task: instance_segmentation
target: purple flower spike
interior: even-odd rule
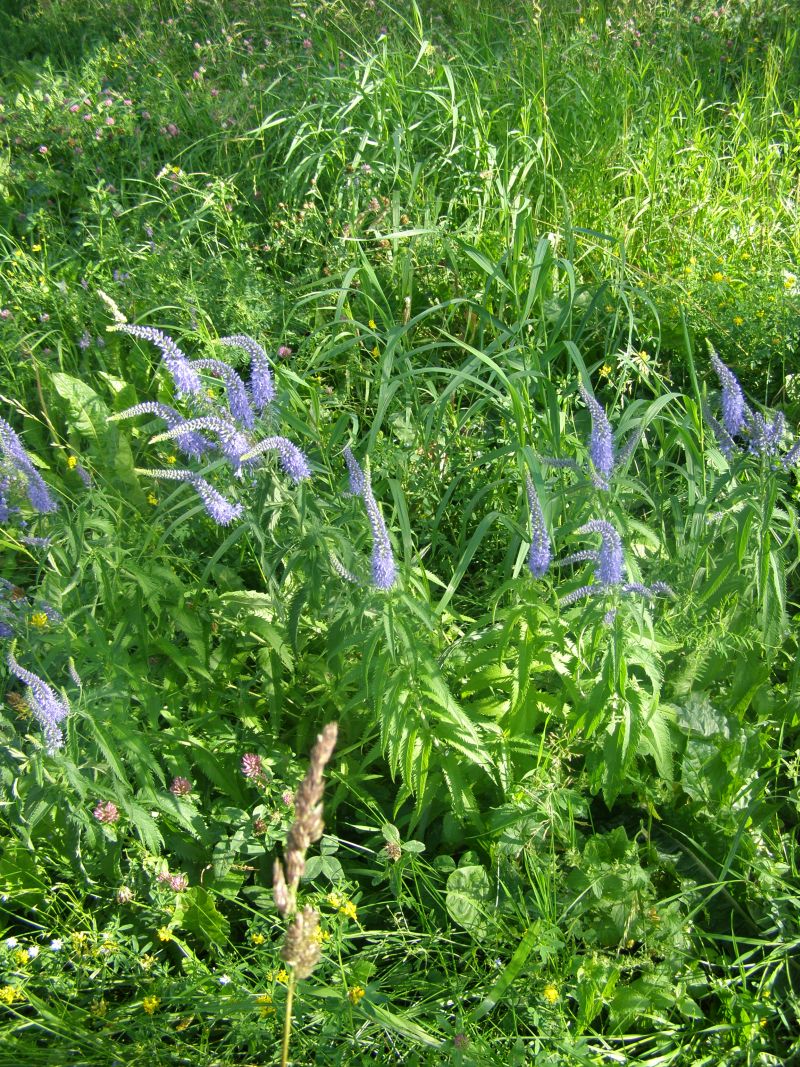
[[[782,464],[786,469],[797,462],[800,457],[800,441],[797,441],[782,459]]]
[[[719,379],[721,387],[721,402],[723,417],[723,425],[730,438],[735,438],[746,425],[746,416],[749,412],[740,383],[733,373],[719,358],[713,350],[710,358],[711,364]]]
[[[249,461],[267,451],[276,451],[281,465],[286,473],[297,485],[300,481],[311,478],[311,470],[307,459],[303,452],[287,438],[279,436],[272,436],[262,440],[241,457],[243,461]]]
[[[608,490],[610,486],[610,479],[615,466],[613,440],[612,432],[608,419],[604,410],[597,400],[588,393],[584,386],[580,383],[579,391],[591,415],[592,421],[592,429],[589,446],[589,453],[593,471],[593,480],[598,488]]]
[[[259,414],[275,399],[275,388],[271,370],[265,351],[255,340],[246,335],[238,334],[218,339],[219,343],[227,346],[240,348],[250,356],[251,363],[250,378],[250,387],[252,402]]]
[[[736,449],[735,442],[726,429],[711,413],[705,406],[704,408],[704,415],[712,430],[716,440],[722,453],[726,459],[730,459]]]
[[[367,485],[363,497],[373,536],[373,549],[371,563],[373,584],[380,590],[389,590],[394,585],[396,578],[396,568],[390,541],[385,523],[372,493],[371,486]]]
[[[562,607],[568,606],[587,596],[592,596],[597,595],[603,591],[603,587],[599,585],[584,585],[574,590],[561,598],[559,602]]]
[[[173,408],[168,405],[157,402],[144,402],[111,416],[109,420],[118,420],[135,417],[141,414],[152,414],[164,420],[170,429],[181,429],[185,422],[183,416]],[[214,447],[211,441],[196,432],[189,431],[176,433],[175,440],[179,448],[192,458],[199,458]]]
[[[225,384],[229,409],[232,418],[248,429],[252,428],[255,420],[254,414],[249,401],[244,383],[234,368],[219,360],[209,359],[200,359],[192,362],[189,366],[197,368],[207,369],[220,375]]]
[[[191,366],[186,356],[166,334],[156,328],[125,323],[116,323],[113,328],[137,338],[149,341],[161,350],[163,360],[175,383],[175,388],[179,395],[186,394],[198,395],[202,388],[199,375]]]
[[[216,416],[206,416],[188,420],[175,427],[151,438],[152,443],[169,439],[174,439],[185,433],[200,430],[208,430],[217,434],[220,439],[220,446],[223,452],[233,465],[235,474],[239,475],[245,454],[249,452],[252,446],[247,436],[236,428],[234,424],[227,420]]]
[[[31,709],[43,730],[48,752],[52,754],[57,749],[63,746],[63,735],[59,724],[68,716],[70,710],[67,703],[56,695],[53,689],[38,676],[20,666],[10,651],[7,656],[7,662],[11,672],[29,687]]]
[[[6,457],[11,466],[25,478],[26,492],[31,505],[38,513],[51,513],[58,509],[58,504],[51,495],[46,484],[34,466],[16,433],[6,421],[0,418],[0,450]]]
[[[547,530],[541,505],[530,477],[526,475],[526,487],[530,511],[532,535],[530,548],[528,556],[528,565],[532,575],[536,578],[542,578],[548,571],[552,558],[552,551],[550,539]]]
[[[219,525],[224,526],[228,525],[242,514],[243,509],[241,504],[232,504],[198,474],[190,470],[156,469],[140,470],[137,473],[159,479],[186,482],[193,486],[197,492],[209,516]]]
[[[343,455],[348,469],[349,479],[349,493],[352,495],[362,495],[365,489],[366,483],[366,479],[362,469],[356,460],[350,448],[346,446],[343,451]]]
[[[751,454],[763,456],[772,456],[777,452],[785,432],[785,418],[782,412],[778,412],[772,421],[768,421],[764,416],[757,412],[748,411],[745,415],[747,430],[749,435],[748,450]]]
[[[372,491],[370,482],[348,447],[343,450],[349,473],[351,494],[362,496],[370,525],[373,541],[373,550],[371,559],[372,581],[376,588],[386,590],[392,588],[396,579],[396,567],[386,526]]]
[[[601,520],[593,520],[578,529],[576,533],[599,533],[602,538],[602,544],[599,552],[595,574],[597,581],[604,586],[618,585],[622,582],[624,571],[623,556],[621,539],[617,531],[609,522]]]
[[[190,481],[197,491],[208,514],[219,526],[227,526],[241,516],[243,509],[241,504],[233,505],[219,493],[203,478],[196,476]]]

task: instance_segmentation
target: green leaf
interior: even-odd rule
[[[62,372],[52,372],[51,377],[52,383],[57,392],[67,403],[72,427],[85,436],[98,438],[104,435],[107,430],[107,422],[109,410],[105,403],[93,389],[82,381]]]
[[[643,752],[652,756],[656,764],[658,772],[665,781],[671,782],[673,778],[673,748],[667,711],[664,705],[656,704],[647,721],[644,725],[642,735],[639,742],[640,748]]]
[[[446,907],[451,918],[476,938],[483,938],[489,931],[489,915],[492,909],[493,897],[489,877],[484,867],[475,865],[457,868],[449,877],[447,882]]]
[[[194,886],[179,896],[175,916],[183,928],[208,943],[220,946],[225,944],[230,929],[228,920],[219,912],[211,893],[199,886]]]
[[[540,933],[540,924],[537,922],[527,930],[508,964],[501,973],[488,994],[480,1004],[471,1012],[471,1020],[475,1022],[481,1019],[493,1009],[502,998],[511,984],[520,973],[528,957],[538,942]]]
[[[0,893],[12,900],[17,901],[29,907],[40,907],[45,901],[45,884],[39,873],[34,856],[18,842],[11,842],[6,847],[0,860]]]

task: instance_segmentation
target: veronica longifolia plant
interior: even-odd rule
[[[111,417],[119,420],[145,414],[155,415],[167,422],[167,429],[152,438],[151,443],[173,439],[180,449],[194,459],[218,449],[229,461],[237,478],[243,478],[245,465],[251,467],[267,451],[275,451],[283,469],[296,484],[312,475],[308,460],[299,448],[286,438],[275,434],[258,442],[251,434],[255,424],[255,411],[262,411],[274,398],[275,392],[268,360],[261,346],[244,334],[220,339],[222,344],[242,348],[251,358],[250,389],[234,369],[220,360],[209,359],[189,360],[167,335],[150,327],[134,327],[117,319],[114,329],[151,341],[160,348],[166,365],[174,377],[177,393],[191,393],[194,411],[188,419],[170,406],[154,402],[139,404]],[[241,504],[233,504],[198,473],[190,470],[150,469],[139,472],[158,479],[188,482],[196,490],[209,516],[220,525],[227,525],[239,517],[243,510]],[[201,391],[198,370],[210,371],[222,379],[226,388],[227,411],[209,403]],[[217,444],[205,434],[212,434],[217,440]]]
[[[609,420],[602,406],[581,383],[579,387],[579,392],[591,415],[592,427],[588,446],[589,458],[589,475],[595,487],[607,492],[610,488],[612,475],[627,462],[639,441],[642,432],[637,431],[632,434],[621,450],[617,453]],[[549,466],[580,470],[578,463],[571,458],[551,457],[540,457],[542,462]]]
[[[712,349],[710,361],[720,383],[721,422],[707,408],[705,414],[723,454],[730,459],[737,450],[744,450],[763,459],[777,456],[786,432],[785,415],[778,411],[771,420],[747,405],[742,388],[735,374],[722,361]],[[780,465],[785,468],[794,464],[800,456],[800,441],[797,441],[780,460]]]
[[[53,689],[37,675],[22,667],[15,658],[12,652],[8,652],[7,661],[10,672],[29,687],[30,708],[42,728],[48,752],[52,753],[63,745],[63,735],[60,725],[68,716],[70,709],[66,701],[56,695]]]
[[[541,505],[531,478],[526,475],[526,488],[530,512],[531,524],[531,543],[528,555],[528,565],[532,575],[536,578],[542,578],[548,572],[552,559],[552,548]]]
[[[351,450],[347,446],[343,452],[349,475],[350,494],[362,496],[372,533],[373,547],[371,560],[372,582],[375,587],[382,590],[388,590],[394,585],[396,578],[396,568],[388,532],[379,508],[373,494],[370,481],[356,460]]]
[[[649,586],[638,583],[626,582],[622,543],[619,533],[612,524],[604,520],[593,520],[576,530],[577,534],[596,533],[601,535],[601,546],[599,550],[580,551],[560,560],[561,566],[586,560],[595,563],[594,573],[595,583],[582,586],[563,597],[560,602],[562,606],[567,606],[585,597],[617,593],[623,595],[637,595],[649,600],[660,593],[670,595],[671,591],[665,583],[657,582]],[[612,613],[606,620],[613,621]]]
[[[30,503],[34,510],[40,513],[50,513],[58,509],[58,505],[24,448],[18,436],[8,423],[0,417],[0,521],[7,521],[13,509],[10,500],[10,494],[15,483],[21,483]]]

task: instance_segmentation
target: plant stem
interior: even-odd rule
[[[292,1010],[296,979],[293,970],[290,970],[287,988],[287,996],[284,1023],[280,1067],[287,1067],[289,1046],[292,1024]]]

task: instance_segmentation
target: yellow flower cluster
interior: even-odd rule
[[[45,628],[48,624],[48,618],[45,612],[34,612],[30,617],[30,622],[32,626],[41,629]]]
[[[547,1003],[554,1004],[559,1001],[559,991],[557,986],[552,983],[548,983],[543,989],[542,994]]]
[[[267,994],[263,994],[256,998],[256,1003],[260,1008],[260,1013],[262,1018],[265,1018],[270,1015],[275,1013],[275,1009],[273,1006],[273,999],[271,995]]]
[[[149,1015],[153,1015],[157,1008],[161,1000],[156,996],[150,995],[145,997],[144,998],[142,1004],[143,1010]]]
[[[350,899],[341,897],[338,893],[332,893],[327,896],[328,903],[346,917],[353,920],[357,920],[357,907]]]
[[[16,986],[9,985],[0,988],[0,1003],[10,1007],[17,998],[21,996],[19,989]]]
[[[352,1005],[357,1005],[364,996],[365,994],[365,988],[357,984],[348,989],[348,997]]]

